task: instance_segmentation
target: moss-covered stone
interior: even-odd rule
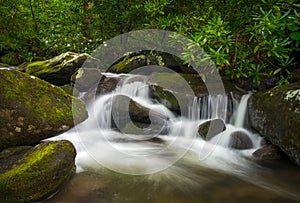
[[[250,98],[248,103],[249,111],[249,121],[252,127],[257,130],[260,134],[269,140],[275,145],[279,147],[296,163],[300,166],[300,83],[294,83],[294,84],[279,86],[267,91],[260,92],[253,94]]]
[[[64,90],[40,79],[14,70],[0,70],[0,101],[0,150],[11,146],[28,145],[38,143],[40,140],[54,136],[67,130],[87,118],[87,112],[85,108],[85,104],[80,100],[67,94]]]
[[[72,175],[74,170],[76,151],[72,144],[68,141],[55,141],[40,144],[35,147],[18,147],[11,149],[4,150],[0,154],[0,202],[12,203],[23,202],[31,202],[41,200],[56,192],[62,184],[63,185]],[[6,152],[10,150],[10,153]]]
[[[61,86],[70,83],[71,78],[72,74],[78,70],[89,56],[88,54],[79,54],[71,52],[67,52],[48,60],[32,62],[33,63],[26,64],[25,71],[27,73],[38,77],[53,84]]]
[[[192,68],[185,64],[183,60],[182,60],[178,57],[168,53],[152,50],[144,50],[138,52],[128,53],[115,62],[107,71],[108,72],[119,73],[128,73],[134,70],[143,66],[147,66],[154,65],[168,68],[176,72],[181,73],[191,73],[193,74],[197,72]]]

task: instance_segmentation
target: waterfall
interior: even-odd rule
[[[92,163],[90,158],[115,171],[133,174],[153,173],[162,169],[174,163],[187,152],[191,153],[195,152],[201,157],[210,155],[205,162],[209,164],[215,163],[215,159],[221,159],[228,164],[240,164],[244,165],[242,160],[237,162],[233,160],[241,159],[238,154],[233,153],[227,146],[230,139],[230,133],[243,127],[247,97],[242,98],[241,104],[237,105],[237,99],[230,93],[223,95],[209,95],[193,98],[188,109],[188,117],[179,117],[175,115],[162,104],[154,103],[150,97],[147,79],[143,76],[127,75],[114,91],[104,95],[100,95],[88,109],[90,117],[76,128],[82,147],[70,135],[73,131],[66,133],[55,139],[67,139],[73,142],[78,151],[77,165],[82,168]],[[165,135],[156,134],[146,138],[138,133],[163,125],[151,124],[148,128],[138,127],[135,134],[127,134],[112,129],[112,121],[116,117],[112,117],[113,105],[113,98],[119,95],[125,95],[137,103],[149,109],[149,118],[151,118],[151,113],[164,115],[168,120],[158,122],[165,122],[167,131]],[[227,130],[209,141],[205,141],[198,137],[197,134],[199,124],[213,118],[219,118],[225,121]],[[158,138],[163,141],[161,145],[139,142],[153,139]],[[229,121],[235,111],[238,116],[235,120],[236,126],[230,125]],[[243,129],[251,138],[254,143],[258,143],[257,136]],[[131,118],[127,116],[125,120],[121,120],[122,126],[126,126],[126,122]],[[245,150],[244,155],[251,154],[249,150]],[[254,144],[254,148],[258,148],[258,144]],[[228,154],[224,155],[224,151],[228,150]],[[235,159],[229,157],[235,154]],[[115,111],[117,118],[119,114]],[[161,132],[158,130],[153,132]],[[198,154],[203,153],[201,156]]]
[[[194,97],[192,104],[192,105],[189,106],[189,114],[188,118],[191,120],[210,119],[218,118],[222,119],[226,122],[228,123],[231,118],[231,115],[236,111],[238,104],[237,106],[237,101],[234,96],[233,93],[229,93],[224,95],[223,94],[215,95],[204,95],[200,97]]]
[[[236,127],[240,127],[241,128],[245,127],[245,123],[247,114],[247,104],[248,100],[251,95],[252,94],[245,94],[247,95],[243,95],[241,99],[240,103],[236,112],[236,116],[234,124]]]

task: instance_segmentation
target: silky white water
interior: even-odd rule
[[[280,186],[263,180],[256,172],[260,167],[252,161],[252,153],[261,146],[261,139],[258,135],[243,128],[245,123],[247,100],[250,95],[244,95],[239,104],[229,104],[228,95],[210,95],[206,97],[196,98],[190,104],[188,117],[177,116],[149,96],[149,88],[145,79],[138,76],[129,76],[118,86],[114,92],[100,96],[88,107],[89,117],[86,121],[80,124],[70,131],[51,139],[67,139],[73,143],[77,151],[76,164],[78,173],[91,172],[101,174],[111,173],[106,171],[113,171],[119,174],[140,175],[147,177],[147,184],[151,183],[150,187],[159,187],[164,181],[183,190],[187,188],[203,188],[215,181],[209,174],[216,174],[211,176],[222,177],[226,174],[248,183],[256,185],[292,199],[296,199],[300,196],[291,189],[284,189]],[[166,135],[156,134],[149,136],[122,133],[111,128],[112,113],[113,109],[112,100],[118,95],[126,95],[141,105],[160,113],[169,118],[166,124],[169,130]],[[207,142],[198,135],[198,126],[209,119],[218,118],[228,121],[229,111],[236,115],[231,124],[227,122],[225,131],[217,135]],[[251,140],[254,146],[250,149],[242,150],[232,149],[228,146],[230,142],[230,134],[235,131],[243,131]],[[136,82],[135,77],[139,77]],[[202,174],[198,172],[206,171]],[[151,110],[149,116],[151,119]]]

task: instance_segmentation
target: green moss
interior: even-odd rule
[[[0,104],[0,109],[4,114],[0,115],[1,122],[0,123],[0,149],[12,141],[14,141],[11,146],[16,145],[33,144],[41,140],[55,135],[61,132],[67,128],[73,127],[75,123],[73,117],[76,116],[76,123],[84,120],[87,116],[84,103],[80,100],[69,95],[65,91],[60,88],[50,84],[35,77],[16,71],[0,70],[0,92],[1,90],[0,98],[2,102]],[[20,117],[25,118],[23,122],[17,121]],[[72,103],[76,104],[73,107],[78,109],[72,109]],[[75,111],[76,115],[73,114]],[[16,132],[16,127],[18,132]]]
[[[22,159],[15,163],[13,168],[1,174],[0,175],[0,194],[1,192],[0,201],[3,202],[25,202],[37,200],[44,198],[57,190],[59,186],[67,180],[70,176],[74,167],[74,161],[76,153],[72,144],[67,141],[57,141],[55,142],[43,143],[34,148],[24,155]]]
[[[54,70],[50,69],[49,70],[49,66],[51,63],[51,62],[47,60],[45,61],[39,61],[33,62],[27,65],[26,69],[26,73],[31,74],[42,73],[51,72]]]

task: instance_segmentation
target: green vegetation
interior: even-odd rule
[[[54,141],[40,144],[32,148],[19,147],[6,149],[9,151],[19,151],[21,152],[16,152],[11,156],[7,156],[0,154],[0,158],[9,166],[0,166],[1,173],[0,176],[0,191],[2,195],[0,198],[1,202],[35,202],[44,198],[56,192],[62,184],[63,184],[70,178],[74,171],[76,151],[72,144],[68,141],[62,140],[64,141]],[[15,156],[18,161],[13,161]]]
[[[191,43],[182,55],[184,57],[190,56],[191,50],[196,46],[202,47],[214,61],[219,70],[233,79],[251,78],[258,85],[263,77],[275,77],[278,84],[289,83],[294,70],[299,68],[299,62],[295,58],[299,55],[300,33],[300,4],[295,0],[241,0],[237,1],[231,0],[222,1],[216,0],[205,1],[151,0],[144,1],[134,0],[129,1],[79,0],[52,1],[40,0],[2,0],[0,10],[1,19],[0,54],[2,55],[14,52],[19,57],[18,62],[34,60],[38,57],[52,57],[66,51],[83,52],[90,53],[104,41],[123,33],[134,30],[153,28],[179,32],[197,44]],[[195,63],[203,63],[204,59],[195,58]]]

